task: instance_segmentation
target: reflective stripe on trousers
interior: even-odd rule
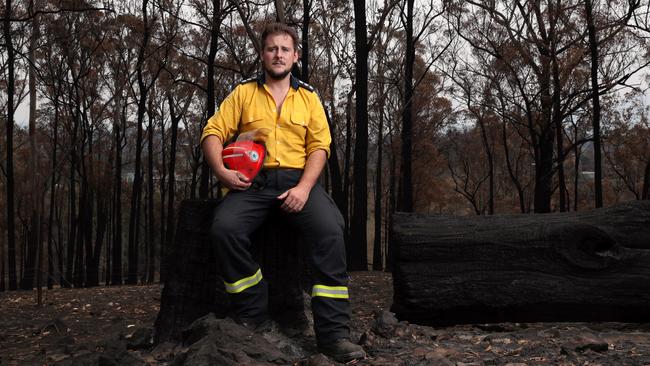
[[[330,298],[345,299],[349,299],[348,288],[344,286],[332,286],[318,285],[314,285],[312,289],[312,298],[317,296]]]
[[[261,269],[257,269],[259,270],[253,275],[239,280],[233,283],[229,283],[224,281],[226,291],[229,293],[239,293],[249,288],[258,284],[262,280],[262,276]]]

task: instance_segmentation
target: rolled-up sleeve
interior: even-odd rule
[[[331,135],[324,109],[319,97],[314,93],[310,99],[310,119],[307,127],[306,142],[306,147],[305,151],[307,156],[317,150],[324,150],[329,158],[330,154]]]
[[[221,104],[219,108],[214,115],[209,118],[201,136],[201,144],[207,136],[217,136],[224,143],[232,138],[237,131],[239,122],[241,117],[241,109],[240,104],[238,101],[239,88],[236,88]]]

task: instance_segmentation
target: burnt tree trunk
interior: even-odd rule
[[[155,322],[155,343],[167,341],[181,341],[181,332],[195,320],[211,312],[218,318],[228,317],[231,311],[225,292],[223,281],[218,272],[215,256],[210,242],[209,233],[213,212],[219,200],[186,200],[181,203],[174,245],[165,258],[167,271],[163,286],[160,311]],[[306,268],[304,264],[300,240],[292,229],[275,215],[271,214],[263,226],[254,233],[252,239],[252,250],[255,260],[260,264],[265,279],[269,285],[269,311],[272,318],[285,328],[291,328],[300,331],[306,329],[308,323],[304,309],[303,284],[307,284],[306,279]]]
[[[392,309],[400,319],[423,324],[441,324],[544,321],[619,321],[650,322],[650,202],[636,201],[608,208],[589,211],[538,215],[509,215],[470,217],[395,215],[392,239],[396,249],[393,275],[394,285],[394,301]]]

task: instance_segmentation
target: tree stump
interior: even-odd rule
[[[195,320],[211,312],[218,318],[223,318],[229,315],[230,309],[222,279],[219,274],[214,253],[209,235],[209,231],[214,210],[218,204],[218,200],[186,200],[181,203],[174,245],[170,254],[166,256],[167,275],[163,285],[160,310],[154,325],[156,343],[167,341],[177,342],[181,340],[182,331]],[[269,284],[269,310],[271,317],[283,326],[301,330],[306,329],[308,324],[304,309],[303,285],[306,281],[307,274],[303,259],[301,241],[290,227],[275,215],[270,215],[262,227],[253,234],[252,241],[253,256],[262,268],[264,277]]]
[[[462,217],[396,214],[392,236],[395,253],[393,278],[394,290],[393,310],[400,319],[422,324],[444,325],[467,323],[558,321],[611,321],[650,322],[650,201],[638,201],[586,212]]]

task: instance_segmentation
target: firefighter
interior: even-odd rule
[[[219,180],[229,191],[215,211],[210,233],[216,250],[227,293],[235,309],[235,320],[248,327],[258,329],[268,322],[268,290],[261,268],[252,258],[250,251],[250,236],[263,222],[268,214],[282,214],[304,237],[313,274],[312,308],[316,338],[319,351],[339,361],[345,362],[366,357],[362,347],[350,341],[350,311],[343,234],[344,222],[341,214],[330,197],[317,181],[330,153],[331,137],[323,106],[314,88],[291,75],[291,69],[298,59],[298,37],[293,29],[283,24],[273,23],[266,27],[261,36],[262,49],[260,53],[263,71],[258,77],[241,82],[223,102],[218,110],[208,121],[201,138],[203,153],[209,165]],[[223,164],[223,143],[240,134],[249,134],[264,129],[266,152],[263,168],[252,180],[240,171],[230,169]]]

